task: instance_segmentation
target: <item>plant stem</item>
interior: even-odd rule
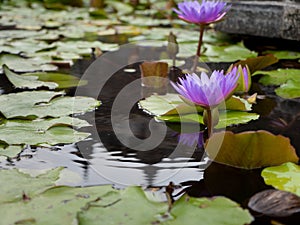
[[[194,59],[194,63],[192,69],[191,69],[193,73],[195,72],[197,67],[198,61],[201,55],[201,48],[203,41],[203,37],[205,26],[206,25],[200,24],[200,32],[198,44],[197,51]]]
[[[199,38],[197,52],[196,54],[199,58],[201,54],[201,48],[203,41],[203,37],[205,26],[206,25],[201,24],[200,27],[200,34]]]
[[[207,115],[207,124],[208,134],[208,138],[210,138],[213,132],[213,123],[212,118],[213,120],[212,116],[212,112],[211,109],[206,109]]]

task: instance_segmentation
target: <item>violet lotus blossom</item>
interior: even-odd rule
[[[214,70],[210,77],[204,72],[202,72],[200,77],[194,73],[192,74],[188,74],[183,78],[179,78],[179,82],[175,83],[171,83],[175,89],[183,98],[185,100],[209,110],[214,108],[224,101],[228,99],[233,93],[238,84],[239,73],[236,66],[230,72],[225,75],[223,70],[221,71]]]
[[[197,1],[185,1],[178,4],[178,9],[173,9],[178,15],[179,18],[185,21],[190,23],[201,24],[203,25],[216,22],[221,20],[226,14],[230,8],[232,6],[225,2],[219,1],[220,0],[216,1],[215,0],[211,1],[202,0],[201,4]]]

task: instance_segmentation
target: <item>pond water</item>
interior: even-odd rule
[[[71,73],[89,81],[88,85],[74,89],[67,90],[69,95],[81,95],[95,97],[103,103],[96,111],[77,116],[90,122],[94,126],[81,129],[91,133],[90,139],[71,145],[50,147],[27,148],[22,152],[16,160],[0,164],[0,167],[17,167],[32,173],[60,166],[66,167],[68,170],[64,172],[60,183],[69,185],[80,186],[111,184],[120,187],[131,185],[156,186],[166,186],[171,182],[183,185],[191,196],[206,196],[222,194],[243,204],[256,192],[269,188],[264,182],[260,174],[261,170],[242,170],[210,162],[201,148],[192,148],[178,143],[178,134],[175,130],[168,127],[162,142],[154,148],[148,151],[137,151],[130,148],[121,143],[113,129],[111,118],[111,109],[116,98],[124,88],[140,78],[139,65],[141,61],[157,59],[164,49],[160,48],[139,47],[135,48],[127,47],[121,54],[115,53],[107,54],[98,62],[92,64],[93,60],[79,60],[71,69]],[[256,82],[259,78],[255,78],[250,94],[255,93],[265,97],[257,99],[257,104],[253,106],[253,111],[261,115],[260,119],[244,125],[235,126],[228,128],[235,132],[264,129],[276,134],[282,134],[290,138],[292,143],[300,156],[300,100],[288,100],[275,96],[274,87],[264,87]],[[155,121],[138,106],[137,101],[146,97],[153,93],[159,91],[143,87],[138,83],[127,98],[134,96],[132,106],[128,117],[127,112],[120,111],[117,116],[120,121],[127,121],[133,134],[140,139],[148,138],[151,134],[149,124],[153,125],[153,130],[159,130],[164,124]],[[4,92],[14,91],[8,81],[1,78],[1,86]],[[228,64],[209,64],[205,66],[211,69],[226,69]],[[279,62],[292,67],[297,67],[298,63],[291,61]],[[161,92],[172,92],[171,87],[165,87]],[[125,73],[124,68],[134,69]],[[131,138],[130,133],[127,140]]]

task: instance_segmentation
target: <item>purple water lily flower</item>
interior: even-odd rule
[[[221,71],[213,71],[210,77],[204,72],[202,72],[200,77],[194,73],[192,74],[188,74],[183,78],[179,78],[179,82],[175,83],[171,82],[172,85],[175,89],[187,102],[191,102],[202,107],[206,109],[211,109],[217,106],[222,102],[226,100],[231,96],[238,84],[237,82],[239,77],[236,66],[230,72],[225,75],[223,70]]]
[[[215,0],[211,1],[202,0],[201,4],[197,1],[185,1],[178,4],[178,9],[173,9],[178,15],[179,18],[185,21],[190,23],[201,24],[207,24],[219,21],[220,20],[224,17],[230,8],[232,6],[225,2],[219,1],[220,0],[216,1]]]

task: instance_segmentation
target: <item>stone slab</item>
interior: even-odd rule
[[[295,1],[287,0],[268,1],[262,0],[253,1],[239,0],[231,0],[232,7],[228,13],[225,20],[216,25],[216,29],[225,32],[235,34],[249,35],[272,38],[279,38],[283,39],[300,41],[300,0],[293,0]]]

